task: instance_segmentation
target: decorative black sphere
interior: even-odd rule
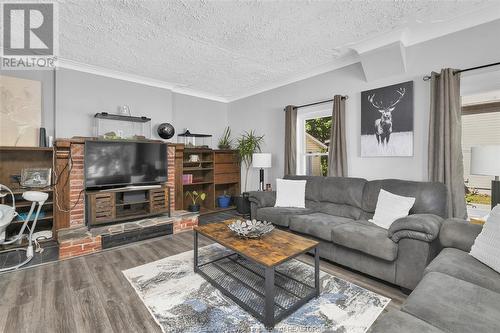
[[[163,123],[159,125],[157,131],[159,136],[164,139],[169,139],[173,137],[175,133],[175,130],[173,126],[169,123]]]

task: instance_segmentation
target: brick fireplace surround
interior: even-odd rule
[[[102,238],[111,235],[117,235],[135,231],[140,232],[147,232],[153,228],[171,224],[174,234],[185,231],[192,230],[194,226],[198,225],[198,215],[184,211],[175,211],[175,166],[176,144],[168,144],[168,178],[167,185],[170,189],[170,201],[171,217],[165,215],[134,221],[93,228],[89,230],[85,223],[84,161],[84,152],[85,138],[75,138],[71,139],[57,139],[55,146],[55,173],[59,175],[56,187],[57,196],[60,209],[55,206],[55,227],[59,248],[59,258],[62,259],[102,251]],[[72,164],[70,171],[68,165]]]

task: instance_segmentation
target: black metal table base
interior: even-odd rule
[[[312,299],[319,296],[320,292],[319,277],[319,254],[318,248],[314,248],[315,261],[313,286],[288,275],[277,267],[264,267],[247,258],[243,254],[235,253],[227,254],[208,262],[200,263],[198,259],[198,232],[194,232],[194,271],[202,276],[225,295],[251,314],[270,329],[278,323]]]

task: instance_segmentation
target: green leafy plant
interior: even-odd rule
[[[231,138],[231,130],[229,126],[227,127],[226,127],[223,133],[218,142],[218,148],[221,149],[230,149],[233,142],[233,141]]]
[[[329,117],[324,117],[309,119],[305,121],[305,131],[323,144],[328,145],[326,142],[330,139],[331,128],[332,124],[332,116],[327,116]],[[328,156],[320,156],[320,167],[321,175],[327,176],[328,168]],[[328,149],[322,148],[317,151],[313,152],[328,153]]]
[[[465,198],[467,203],[470,204],[478,204],[491,205],[491,196],[487,194],[482,194],[478,192],[480,191],[474,188],[468,188],[468,193],[465,194]]]
[[[305,120],[305,131],[312,136],[323,143],[330,139],[330,136],[332,124],[332,116],[316,118]]]
[[[237,141],[237,148],[240,161],[245,167],[245,179],[244,190],[246,193],[247,185],[248,175],[252,162],[253,153],[260,152],[264,141],[264,135],[260,136],[255,134],[255,129],[250,131],[245,131]]]
[[[186,197],[189,197],[192,202],[193,207],[195,205],[196,205],[199,200],[204,201],[206,198],[207,194],[203,192],[191,191],[187,191],[185,194]]]

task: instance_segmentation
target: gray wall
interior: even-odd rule
[[[496,62],[500,59],[500,48],[498,42],[498,31],[500,31],[500,20],[407,48],[407,72],[402,75],[397,75],[374,81],[366,82],[361,64],[356,64],[268,91],[230,103],[227,121],[235,133],[251,129],[265,135],[265,151],[273,153],[273,168],[267,171],[268,179],[273,183],[275,178],[283,176],[284,126],[284,116],[283,107],[289,104],[299,105],[331,98],[336,94],[346,94],[350,96],[346,104],[347,149],[348,153],[348,175],[371,179],[382,178],[398,178],[414,180],[427,180],[427,150],[429,95],[429,83],[422,80],[423,76],[434,70],[438,71],[445,67],[463,68]],[[361,91],[393,84],[410,80],[414,80],[414,157],[360,158],[360,95]],[[498,89],[498,75],[483,74],[482,89]],[[258,186],[257,170],[252,170],[249,181],[249,190]],[[474,90],[474,84],[467,84],[469,76],[464,74],[462,82],[465,89]],[[469,77],[474,80],[474,74]]]
[[[228,104],[182,94],[173,93],[174,122],[176,129],[176,133],[182,133],[186,127],[193,133],[213,134],[211,144],[213,148],[217,147],[218,140],[224,129],[227,125],[227,118]]]
[[[120,105],[130,105],[132,115],[150,117],[152,121],[152,138],[159,138],[156,133],[157,125],[164,122],[169,122],[173,124],[177,134],[188,128],[194,133],[199,132],[213,135],[212,143],[215,148],[218,139],[227,124],[227,118],[228,104],[173,92],[171,90],[127,81],[59,67],[56,71],[0,71],[0,74],[10,76],[40,81],[42,82],[42,126],[46,127],[48,134],[59,138],[67,138],[75,136],[93,136],[93,114],[105,111],[112,113],[116,113]],[[176,136],[169,141],[176,142]]]
[[[47,135],[54,136],[54,105],[55,101],[54,94],[54,76],[55,71],[51,70],[39,70],[35,71],[27,70],[0,70],[0,75],[20,78],[38,81],[40,81],[42,86],[42,119],[42,127],[46,127]]]
[[[145,116],[152,119],[153,138],[157,138],[155,126],[163,122],[172,122],[173,118],[172,103],[172,92],[169,90],[93,74],[67,69],[58,68],[56,72],[56,137],[93,136],[93,115],[98,112],[116,113],[119,105],[130,105],[131,114],[137,116]]]
[[[93,115],[98,112],[105,112],[116,113],[119,105],[129,105],[133,115],[140,116],[146,116],[152,119],[152,138],[158,138],[156,130],[158,124],[165,122],[173,123],[177,134],[187,127],[193,132],[201,132],[214,135],[214,145],[227,123],[228,104],[191,96],[174,93],[171,90],[127,81],[63,68],[58,68],[56,72],[56,137],[93,136]],[[176,142],[176,136],[169,141]]]

